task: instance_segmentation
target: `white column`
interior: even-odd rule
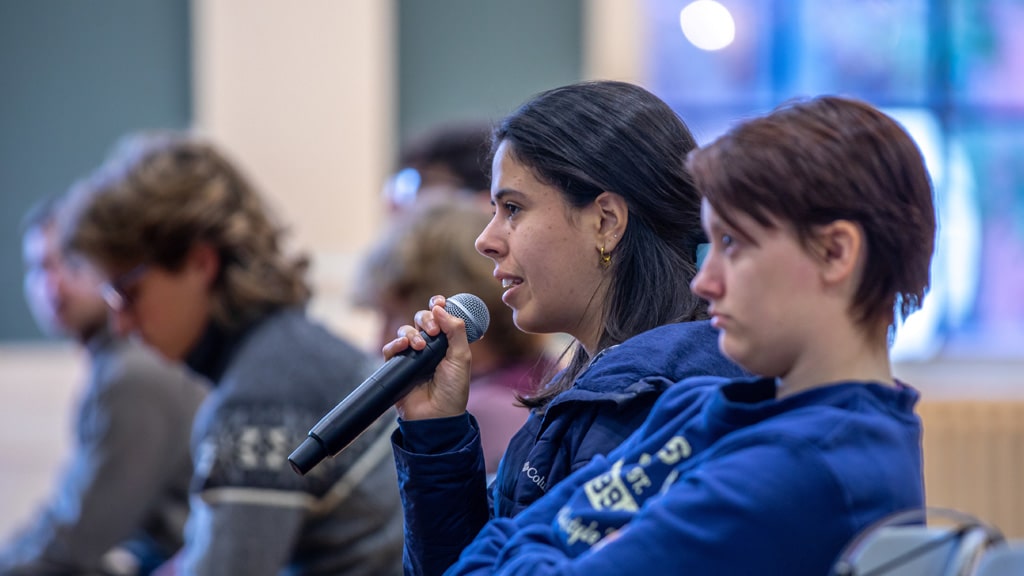
[[[644,85],[648,77],[644,60],[645,43],[644,0],[584,0],[583,11],[584,16],[583,29],[583,78],[594,80],[618,80],[632,82]]]
[[[395,113],[393,3],[389,0],[305,0],[293,3],[274,0],[193,0],[193,35],[194,112],[196,128],[223,146],[248,172],[290,230],[289,249],[303,250],[313,256],[314,312],[335,328],[365,344],[370,342],[367,316],[348,307],[350,279],[356,261],[377,234],[384,217],[379,192],[389,166]]]

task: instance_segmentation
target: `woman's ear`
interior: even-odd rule
[[[597,208],[599,220],[598,225],[598,240],[607,252],[613,251],[623,236],[627,226],[629,213],[628,206],[624,198],[620,195],[613,192],[604,191],[593,201]]]
[[[220,267],[220,256],[217,250],[209,243],[200,241],[195,243],[190,249],[187,257],[186,264],[189,268],[199,273],[206,285],[211,286],[218,276]]]
[[[864,236],[862,228],[858,225],[848,220],[839,220],[817,228],[814,243],[821,265],[822,280],[827,284],[834,285],[849,281],[857,277],[864,257]]]

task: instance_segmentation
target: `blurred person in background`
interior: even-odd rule
[[[422,201],[446,199],[471,203],[478,206],[481,211],[488,212],[490,182],[488,160],[492,125],[484,122],[459,122],[439,125],[404,142],[399,154],[397,170],[384,186],[384,193],[390,214],[398,213]]]
[[[492,276],[493,263],[475,250],[474,241],[489,221],[489,216],[470,202],[447,198],[421,201],[396,217],[389,231],[370,250],[364,260],[354,293],[358,305],[375,309],[381,321],[380,348],[393,339],[401,326],[435,294],[472,293],[482,298],[490,313],[490,327],[484,337],[470,345],[473,357],[467,410],[477,419],[488,476],[493,476],[510,438],[525,422],[529,412],[517,399],[517,395],[529,395],[553,364],[544,354],[545,336],[523,332],[515,328],[511,310],[501,301],[502,287]]]
[[[136,334],[172,360],[183,362],[213,383],[213,389],[197,415],[193,437],[195,473],[192,485],[192,509],[181,554],[159,571],[201,576],[298,574],[385,575],[401,573],[402,515],[389,443],[394,416],[382,418],[344,451],[302,477],[290,468],[287,457],[317,421],[366,378],[375,366],[370,358],[308,317],[305,307],[310,297],[306,258],[283,253],[283,231],[270,214],[261,196],[235,165],[211,143],[184,132],[132,135],[97,169],[73,189],[68,208],[64,242],[93,261],[106,277],[117,332]]]
[[[0,575],[83,574],[146,574],[180,549],[188,508],[188,486],[193,472],[189,444],[194,415],[206,393],[206,385],[179,366],[171,364],[135,340],[116,337],[108,329],[108,310],[100,291],[100,276],[84,261],[60,250],[57,221],[60,199],[46,199],[27,213],[23,221],[22,250],[25,268],[24,288],[29,307],[40,329],[49,335],[69,335],[88,353],[89,371],[78,405],[71,459],[65,466],[55,494],[36,518],[0,550]]]

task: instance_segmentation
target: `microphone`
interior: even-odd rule
[[[392,406],[405,396],[417,385],[429,378],[446,353],[448,342],[444,332],[432,337],[421,330],[420,334],[427,343],[423,350],[407,349],[388,360],[327,414],[309,431],[308,436],[287,458],[297,474],[304,475],[328,456],[333,457],[350,444]],[[488,328],[490,319],[487,307],[479,297],[465,292],[446,298],[445,311],[465,321],[468,341],[472,343],[479,339]]]

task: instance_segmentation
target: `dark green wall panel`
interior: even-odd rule
[[[188,125],[191,115],[189,4],[186,0],[0,0],[0,271],[0,341],[39,338],[39,334],[25,306],[21,291],[21,262],[18,223],[22,213],[38,198],[62,193],[68,185],[99,162],[119,136],[128,131],[156,127],[180,128]]]
[[[502,117],[530,96],[540,91],[579,80],[581,76],[581,0],[398,0],[398,37],[399,137],[404,138],[444,121],[482,118],[495,119]]]

